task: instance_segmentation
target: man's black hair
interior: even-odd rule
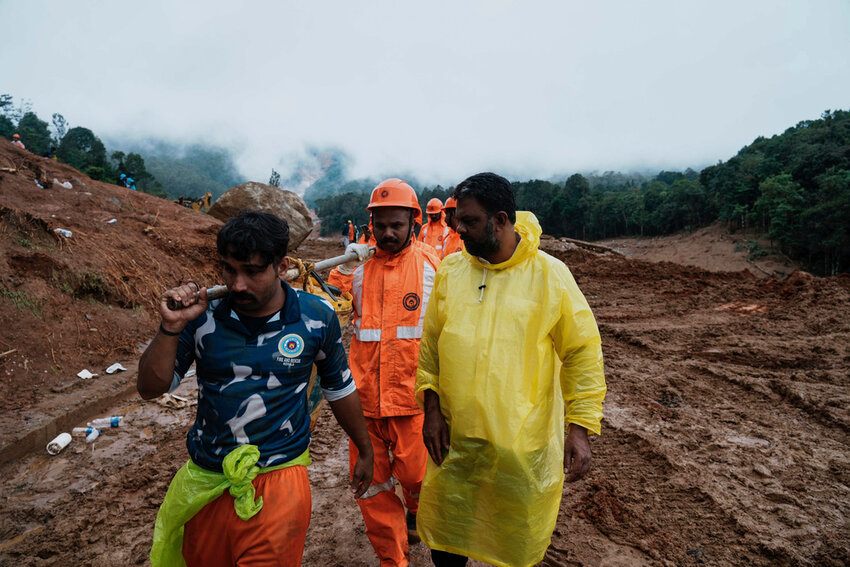
[[[490,217],[501,211],[505,211],[511,224],[516,222],[516,204],[513,189],[510,182],[503,177],[491,172],[485,172],[471,176],[457,185],[451,196],[458,201],[472,196],[485,210]]]
[[[234,217],[230,218],[220,230],[217,237],[217,251],[223,257],[231,257],[239,261],[248,261],[252,255],[257,254],[263,259],[265,267],[271,264],[278,265],[288,252],[289,234],[289,228],[287,222],[276,215],[259,211],[247,210]]]

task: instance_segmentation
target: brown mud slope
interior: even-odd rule
[[[546,248],[569,265],[596,314],[602,334],[609,388],[602,436],[593,439],[594,465],[587,479],[566,487],[557,529],[542,565],[844,565],[850,563],[850,376],[850,277],[815,278],[799,271],[784,280],[760,279],[747,272],[721,272],[586,252],[557,241],[545,241]],[[47,456],[42,444],[3,462],[0,472],[0,565],[145,565],[155,515],[172,474],[186,460],[185,435],[195,410],[142,402],[131,393],[138,344],[151,336],[158,320],[153,307],[161,288],[185,277],[213,283],[215,220],[149,196],[91,181],[65,166],[0,147],[0,168],[15,159],[16,173],[0,172],[0,313],[4,322],[0,334],[0,361],[3,383],[2,438],[12,447],[12,434],[37,429],[37,420],[52,418],[53,428],[67,430],[96,413],[126,415],[129,422],[88,445],[77,439],[57,457]],[[378,564],[364,533],[358,508],[346,491],[347,443],[327,411],[319,421],[312,447],[313,512],[304,565],[351,566]],[[296,255],[306,259],[329,257],[341,251],[338,241],[310,238]],[[39,169],[75,187],[39,190],[31,179]],[[104,376],[103,368],[118,360],[129,369],[118,378]],[[413,547],[413,565],[428,565],[422,544]],[[102,376],[85,382],[74,375],[85,366]],[[70,241],[53,236],[55,227],[75,231]],[[195,386],[189,381],[177,392],[192,401]]]
[[[13,351],[0,358],[0,427],[9,432],[9,416],[25,419],[59,389],[64,396],[76,394],[87,386],[75,376],[83,368],[102,375],[104,368],[117,361],[127,362],[136,356],[137,344],[149,337],[156,326],[155,305],[160,292],[183,279],[210,281],[214,276],[214,236],[221,223],[214,218],[158,198],[114,185],[91,180],[73,168],[0,143],[0,242],[0,318],[6,323],[0,326],[0,352]],[[71,230],[70,239],[55,233],[55,229]],[[71,190],[54,182],[70,182]]]
[[[760,277],[786,277],[800,266],[780,252],[762,234],[730,233],[723,223],[719,222],[690,232],[684,231],[676,234],[656,237],[634,237],[610,239],[598,243],[612,248],[630,258],[652,261],[667,261],[701,268],[713,271],[731,271],[748,270]]]

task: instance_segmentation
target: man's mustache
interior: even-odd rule
[[[251,294],[247,292],[234,292],[232,296],[235,300],[239,300],[256,301],[256,298]]]

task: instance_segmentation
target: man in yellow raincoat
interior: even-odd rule
[[[586,433],[599,433],[605,386],[600,336],[592,312],[565,264],[538,249],[541,229],[533,213],[517,212],[509,181],[492,173],[481,173],[459,183],[452,196],[457,200],[457,229],[467,249],[446,257],[438,270],[424,322],[415,392],[426,413],[423,434],[430,457],[421,491],[417,528],[421,538],[431,549],[435,566],[466,565],[468,556],[499,566],[531,566],[543,558],[556,523],[566,470],[569,483],[583,477],[590,468],[591,452]]]

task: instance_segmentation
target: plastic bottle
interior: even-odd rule
[[[109,417],[97,418],[87,423],[88,427],[97,429],[115,427],[119,427],[123,422],[123,416],[111,416]]]
[[[97,429],[90,427],[77,427],[72,429],[72,434],[77,435],[84,435],[87,443],[89,443],[97,439],[101,432]]]

